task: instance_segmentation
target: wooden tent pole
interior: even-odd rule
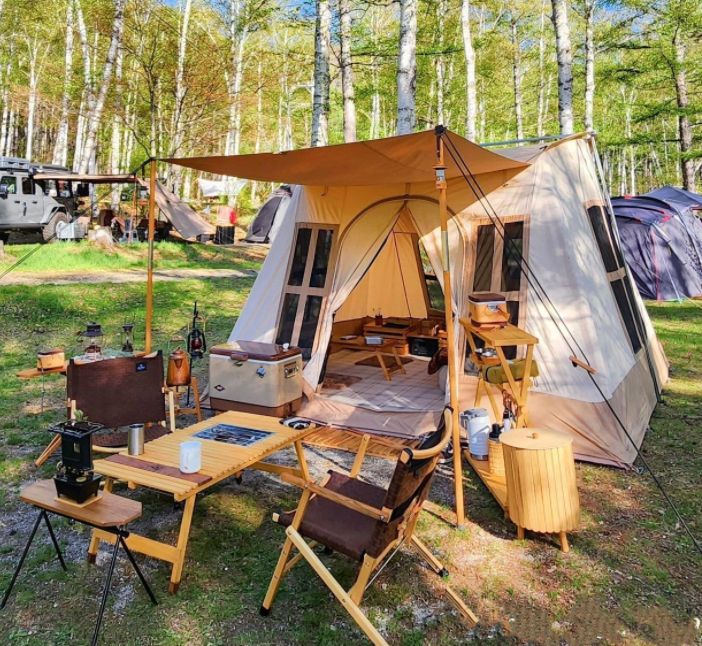
[[[148,242],[147,275],[146,310],[145,333],[145,352],[150,354],[152,347],[153,300],[153,276],[154,254],[155,216],[156,206],[156,176],[157,168],[155,159],[150,159],[150,168],[149,201],[148,226]]]
[[[456,350],[452,304],[452,294],[449,252],[447,202],[447,185],[445,176],[444,145],[442,137],[443,129],[437,128],[437,163],[435,167],[436,175],[436,187],[439,193],[439,207],[441,238],[441,250],[446,331],[447,335],[448,371],[449,379],[449,399],[453,412],[453,452],[456,520],[457,527],[461,527],[465,520],[463,488],[462,459],[460,441],[459,408],[456,369]]]

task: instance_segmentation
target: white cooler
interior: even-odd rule
[[[291,347],[286,350],[281,345],[246,341],[240,341],[213,346],[210,350],[209,379],[210,402],[214,410],[236,410],[278,417],[284,417],[293,414],[299,408],[302,398],[302,357],[300,348]]]

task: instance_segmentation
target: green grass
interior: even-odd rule
[[[147,244],[137,243],[118,245],[111,251],[104,250],[87,241],[78,242],[59,242],[47,245],[31,244],[6,245],[4,257],[0,258],[0,271],[39,247],[41,248],[21,264],[16,271],[36,273],[91,272],[146,269],[147,259]],[[256,269],[260,264],[260,252],[254,247],[223,248],[212,245],[191,244],[174,241],[155,242],[155,265],[157,269],[203,268],[248,269]]]
[[[449,581],[481,618],[481,626],[469,633],[441,594],[441,583],[410,554],[400,554],[393,560],[364,599],[364,608],[393,644],[461,644],[469,642],[499,644],[591,644],[691,644],[700,639],[691,621],[702,613],[702,564],[648,476],[580,463],[578,471],[584,526],[572,535],[572,553],[563,556],[546,536],[514,541],[514,529],[475,476],[466,469],[467,527],[457,532],[431,514],[421,516],[418,532],[452,571]],[[140,558],[161,603],[152,609],[124,561],[120,562],[103,627],[103,643],[138,644],[364,644],[361,634],[307,566],[299,565],[284,582],[271,616],[263,620],[257,613],[283,540],[283,531],[269,520],[271,511],[293,507],[298,493],[272,485],[262,476],[246,473],[242,486],[228,481],[200,499],[195,514],[183,584],[177,597],[165,594],[169,571],[164,563]],[[143,334],[144,285],[76,284],[66,286],[0,287],[0,590],[4,589],[31,526],[31,516],[16,495],[23,482],[52,475],[53,462],[36,471],[31,462],[48,440],[45,428],[63,417],[64,379],[56,376],[45,379],[47,410],[40,412],[41,382],[17,380],[14,372],[33,363],[37,348],[56,344],[71,352],[80,349],[74,334],[89,320],[98,320],[106,330],[108,346],[116,343],[119,326],[126,320],[136,320],[138,337]],[[649,305],[649,310],[672,365],[672,378],[655,413],[644,446],[645,456],[699,537],[702,514],[700,427],[702,404],[702,359],[696,354],[702,327],[702,310],[696,303]],[[69,573],[60,573],[43,530],[7,609],[0,613],[2,643],[35,645],[84,643],[91,631],[106,565],[87,567],[83,558],[88,533],[59,521],[56,529],[68,555]],[[155,284],[155,345],[168,352],[173,336],[183,334],[196,298],[206,314],[209,345],[226,340],[253,281],[241,280],[192,280]],[[145,490],[131,492],[119,490],[143,502],[145,515],[134,528],[161,540],[175,541],[180,514],[166,498]],[[323,558],[346,586],[353,580],[354,565],[337,555]],[[432,495],[443,509],[450,508],[450,480],[438,478]],[[203,374],[206,362],[197,363],[196,371]],[[204,267],[220,261],[203,259]]]

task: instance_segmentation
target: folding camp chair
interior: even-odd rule
[[[374,644],[387,644],[359,607],[361,600],[374,572],[404,544],[412,545],[432,569],[442,577],[449,573],[428,548],[413,532],[424,501],[427,497],[440,454],[451,438],[452,410],[446,407],[438,428],[415,449],[405,448],[400,455],[387,490],[357,479],[369,437],[365,436],[348,476],[331,470],[325,481],[318,485],[306,478],[283,475],[284,480],[302,487],[303,494],[295,511],[274,515],[273,520],[286,527],[286,539],[261,609],[261,614],[268,615],[283,578],[302,557],[306,560]],[[343,554],[362,563],[355,583],[347,593],[312,550],[317,543]],[[450,599],[463,615],[473,624],[478,621],[454,591],[446,587]],[[290,556],[294,546],[299,554]]]
[[[168,418],[170,432],[175,431],[174,415],[166,415],[165,395],[168,391],[164,387],[163,355],[160,351],[149,355],[112,358],[94,362],[81,363],[71,359],[67,368],[67,390],[69,417],[74,418],[76,411],[80,411],[85,419],[100,423],[109,428],[115,428],[140,423],[161,425],[147,428],[145,434],[146,442],[167,432],[166,423]],[[36,461],[37,466],[43,464],[60,444],[60,437],[56,436]],[[96,442],[93,449],[102,452],[114,452],[122,449],[101,446]],[[172,393],[169,393],[169,405],[173,411]]]

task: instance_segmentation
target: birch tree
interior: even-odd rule
[[[680,165],[683,187],[687,190],[695,192],[695,171],[694,160],[688,157],[693,145],[692,130],[688,114],[689,101],[687,84],[686,63],[686,44],[679,28],[674,31],[673,41],[674,55],[673,73],[675,82],[676,100],[678,111],[678,128],[680,147]]]
[[[171,154],[175,156],[182,155],[182,150],[184,134],[183,114],[186,95],[186,88],[184,83],[188,33],[192,6],[192,0],[185,0],[180,23],[178,55],[175,82],[175,103],[172,124],[172,137]],[[180,192],[182,179],[182,166],[175,165],[171,167],[173,191],[177,196]]]
[[[594,129],[594,106],[595,84],[595,53],[594,30],[594,15],[596,0],[584,0],[583,13],[585,24],[585,112],[584,123],[586,130],[590,130]]]
[[[57,164],[62,166],[66,166],[68,159],[69,110],[72,80],[74,42],[74,17],[73,4],[69,1],[67,5],[66,16],[66,32],[64,56],[64,68],[63,91],[61,102],[61,111],[55,144],[52,159],[52,163]]]
[[[244,70],[244,56],[246,41],[249,34],[248,22],[245,15],[245,0],[230,0],[229,25],[230,49],[229,53],[231,66],[227,78],[230,105],[229,114],[229,124],[225,147],[225,155],[239,155],[241,136],[241,92]]]
[[[510,16],[510,33],[512,48],[512,70],[515,120],[517,139],[522,140],[524,136],[522,110],[522,82],[521,53],[517,23],[517,17],[512,13]]]
[[[400,27],[399,50],[397,73],[397,134],[407,134],[414,131],[416,123],[415,96],[416,92],[416,77],[417,73],[416,62],[417,18],[417,0],[400,0]]]
[[[352,19],[350,5],[350,0],[339,0],[340,42],[340,60],[342,83],[344,142],[351,142],[356,141],[356,114],[354,80],[351,51],[351,39]]]
[[[316,0],[317,13],[315,31],[315,57],[313,83],[313,102],[311,136],[311,143],[312,147],[327,145],[328,140],[329,90],[330,79],[329,66],[329,59],[331,32],[331,12],[328,0]]]
[[[546,5],[547,0],[542,0],[540,9],[539,24],[538,57],[538,71],[537,126],[537,137],[544,137],[544,123],[547,112],[546,107],[547,87],[545,77],[545,27]]]
[[[27,114],[26,137],[25,158],[31,161],[33,157],[34,125],[35,119],[39,73],[39,55],[41,43],[39,33],[37,32],[31,37],[27,34],[26,39],[28,57],[28,99]]]
[[[99,93],[95,96],[90,92],[89,109],[86,120],[86,133],[85,144],[78,169],[79,173],[86,173],[95,155],[97,147],[97,136],[104,109],[108,91],[111,83],[116,55],[121,42],[124,23],[124,8],[127,0],[115,0],[115,13],[112,26],[110,43],[104,63]],[[81,0],[76,0],[78,6]]]
[[[572,134],[574,130],[573,117],[573,89],[572,52],[566,0],[551,0],[552,8],[552,21],[554,28],[556,40],[556,52],[558,71],[558,108],[560,131],[562,135]]]
[[[477,101],[476,78],[476,58],[471,29],[471,7],[470,0],[462,0],[461,9],[461,24],[466,71],[466,137],[473,142],[476,138]]]

